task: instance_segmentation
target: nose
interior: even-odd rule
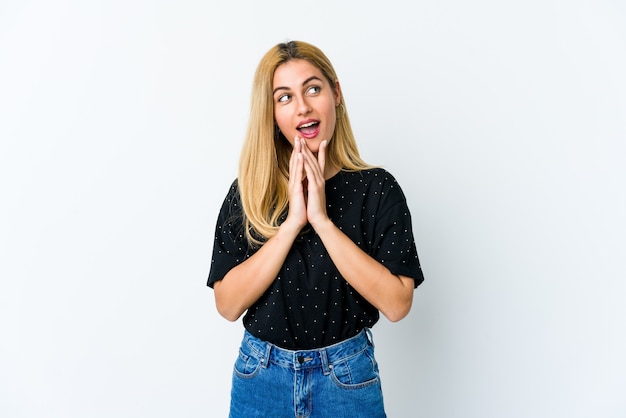
[[[299,116],[300,115],[304,115],[310,112],[311,108],[308,102],[305,97],[300,97],[298,101],[298,107],[297,107]]]

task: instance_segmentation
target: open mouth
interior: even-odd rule
[[[315,121],[305,123],[297,127],[297,129],[303,136],[307,137],[311,137],[316,135],[319,130],[319,122]]]

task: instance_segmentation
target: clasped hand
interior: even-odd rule
[[[296,136],[290,161],[289,174],[289,210],[286,222],[294,222],[301,228],[310,223],[315,230],[317,224],[328,219],[326,208],[324,169],[325,167],[325,153],[327,141],[322,141],[319,147],[317,157],[311,152],[304,139]]]

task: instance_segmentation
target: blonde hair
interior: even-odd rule
[[[331,63],[321,50],[310,44],[298,41],[277,44],[263,56],[256,70],[252,91],[250,116],[239,164],[238,183],[243,212],[245,236],[252,246],[259,246],[276,234],[280,224],[281,215],[285,214],[288,208],[288,193],[289,163],[292,150],[291,145],[278,129],[274,121],[273,78],[276,68],[292,59],[303,59],[317,67],[327,79],[333,90],[337,91],[337,76]],[[326,150],[326,162],[348,171],[355,171],[372,167],[360,158],[356,143],[346,110],[343,96],[341,94],[334,134]]]

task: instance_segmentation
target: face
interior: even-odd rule
[[[305,139],[309,149],[314,152],[318,151],[320,144],[323,140],[330,140],[334,132],[336,119],[336,107],[340,102],[339,83],[334,91],[319,69],[306,60],[296,59],[287,62],[279,66],[275,71],[273,81],[274,117],[279,128],[293,147],[295,135]]]

